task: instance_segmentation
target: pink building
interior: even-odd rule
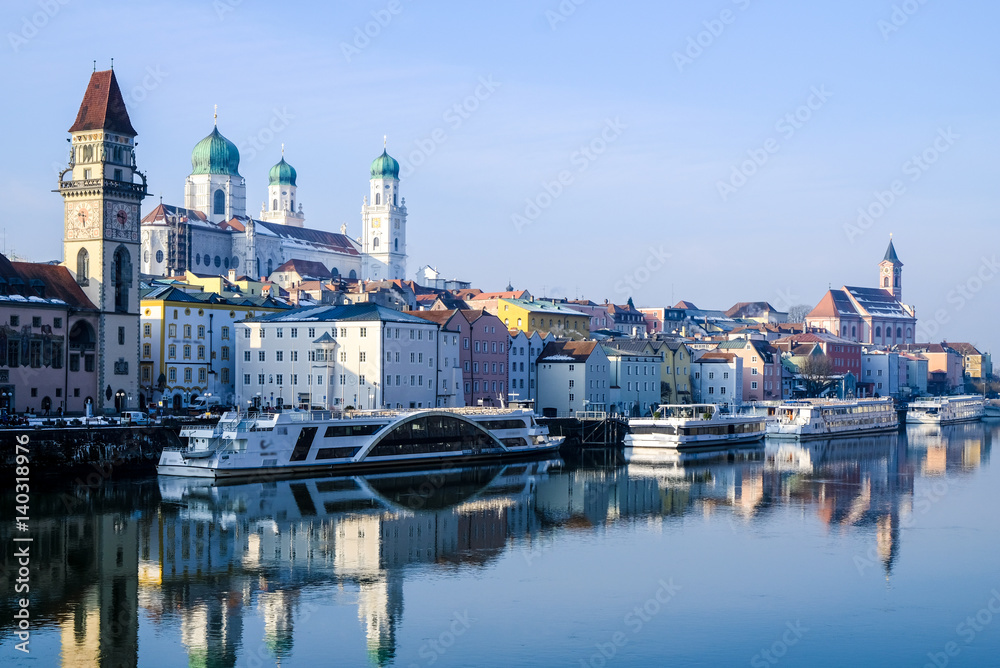
[[[87,402],[99,407],[97,344],[98,312],[67,269],[57,265],[11,262],[0,254],[0,409],[15,412],[29,411],[41,415],[84,413]]]
[[[742,400],[748,402],[778,400],[782,399],[782,368],[780,351],[764,340],[735,339],[720,343],[717,350],[726,353],[732,353],[743,360],[743,387]]]
[[[509,335],[507,329],[498,317],[483,310],[438,310],[434,311],[415,311],[410,314],[438,323],[444,330],[459,333],[459,360],[461,364],[465,405],[477,405],[498,406],[500,397],[506,402],[508,394],[508,349]]]

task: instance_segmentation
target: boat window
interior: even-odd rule
[[[345,458],[352,458],[360,449],[360,447],[338,447],[336,448],[322,448],[318,449],[315,459],[319,460]],[[321,484],[325,485],[329,483],[317,483],[317,491],[323,492],[332,491],[339,491],[333,488],[320,489]],[[342,489],[354,489],[354,487],[343,487]]]
[[[375,434],[385,425],[381,424],[352,424],[350,425],[337,425],[327,427],[324,434],[324,438],[336,438],[354,436],[365,436]]]
[[[505,438],[501,440],[507,448],[518,447],[526,447],[529,445],[526,439],[522,438]]]
[[[300,433],[297,440],[290,459],[291,462],[295,462],[304,461],[307,457],[318,428],[316,427],[304,427]]]
[[[522,429],[526,427],[522,420],[514,419],[510,419],[508,420],[490,420],[478,422],[484,428],[491,430],[506,429]]]
[[[452,416],[432,415],[405,422],[394,427],[370,453],[368,457],[381,457],[469,450],[477,450],[493,447],[495,443],[486,432],[463,420]]]

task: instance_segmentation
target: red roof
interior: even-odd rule
[[[27,284],[36,279],[41,281],[45,287],[44,295],[46,299],[60,299],[71,307],[83,309],[96,309],[95,305],[88,298],[66,267],[59,265],[19,262],[11,262],[11,266]]]
[[[92,130],[106,130],[132,136],[138,135],[130,121],[122,95],[113,70],[93,72],[74,124],[68,132]]]

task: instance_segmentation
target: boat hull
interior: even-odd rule
[[[163,457],[157,468],[157,475],[216,479],[279,478],[322,475],[359,475],[367,473],[445,468],[529,460],[552,455],[558,451],[564,441],[563,437],[550,437],[549,443],[535,447],[478,453],[474,452],[457,452],[431,456],[418,456],[410,458],[389,459],[382,461],[372,459],[359,462],[346,461],[294,466],[244,467],[220,467],[211,460],[205,461],[206,466],[199,466],[192,459],[180,464],[164,463]]]
[[[703,440],[697,440],[671,439],[667,437],[643,439],[636,439],[629,435],[625,439],[624,456],[626,461],[645,461],[647,457],[655,459],[657,452],[666,451],[688,452],[700,450],[724,448],[731,446],[744,445],[759,442],[764,438],[764,432],[753,434],[740,434],[724,438],[711,438]]]
[[[786,428],[785,430],[780,431],[776,429],[767,431],[767,438],[770,440],[807,440],[814,439],[833,438],[843,436],[855,436],[893,432],[898,431],[899,427],[897,423],[893,425],[879,426],[874,428],[844,429],[832,431],[808,431],[804,433],[800,430]]]

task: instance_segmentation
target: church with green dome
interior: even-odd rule
[[[184,207],[161,204],[142,220],[141,273],[153,276],[178,276],[190,271],[200,275],[247,276],[256,280],[268,276],[289,263],[312,267],[317,279],[339,276],[349,279],[381,280],[406,279],[406,206],[399,192],[399,163],[384,150],[371,163],[368,195],[363,198],[360,236],[350,237],[345,223],[337,231],[306,227],[305,213],[297,193],[297,171],[286,159],[284,145],[278,160],[268,171],[267,195],[256,218],[247,213],[246,181],[240,172],[240,153],[235,143],[221,133],[217,117],[210,133],[195,144],[191,154],[191,171],[185,182]]]

